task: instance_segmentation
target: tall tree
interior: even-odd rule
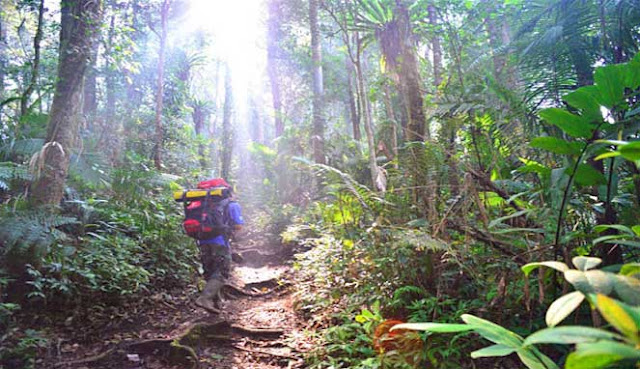
[[[206,101],[194,99],[191,104],[193,109],[192,116],[195,132],[198,137],[198,154],[201,167],[203,170],[207,169],[209,162],[206,156],[206,147],[202,139],[208,138],[207,131],[205,128],[206,123],[209,119],[209,107]]]
[[[275,126],[275,136],[278,137],[282,135],[284,131],[284,124],[282,114],[282,107],[280,81],[278,66],[282,58],[280,45],[281,39],[281,35],[280,24],[282,20],[281,4],[281,0],[268,0],[268,7],[267,36],[267,71],[271,87]]]
[[[168,21],[168,16],[171,3],[171,0],[164,0],[161,7],[161,27],[159,35],[160,40],[159,55],[158,59],[157,76],[156,108],[155,117],[155,139],[154,162],[156,169],[162,169],[162,159],[163,143],[164,137],[162,119],[163,111],[164,79],[165,59],[167,35]]]
[[[33,42],[34,54],[33,60],[31,66],[31,77],[29,82],[20,98],[20,115],[21,117],[26,115],[28,111],[30,98],[37,84],[40,68],[41,40],[42,42],[43,32],[44,14],[45,10],[44,5],[44,0],[40,0],[38,11],[38,18],[36,31]]]
[[[393,19],[384,32],[380,34],[380,42],[386,61],[397,76],[406,106],[409,120],[407,126],[407,140],[412,141],[421,141],[429,137],[429,131],[425,129],[426,121],[421,90],[421,81],[415,48],[412,35],[412,27],[406,0],[396,0]]]
[[[5,92],[5,73],[7,65],[7,55],[6,48],[7,50],[6,32],[7,26],[6,22],[4,18],[4,13],[0,10],[0,127],[2,126],[3,118],[3,109],[4,105],[2,103],[4,100],[6,95]]]
[[[58,75],[55,92],[50,114],[45,144],[38,157],[40,171],[34,184],[30,195],[32,202],[37,205],[58,205],[62,198],[69,165],[70,155],[78,129],[78,116],[82,108],[82,90],[83,80],[91,55],[92,45],[100,26],[101,16],[101,0],[62,0],[61,5],[61,21]]]
[[[357,108],[356,101],[354,97],[353,80],[353,69],[354,69],[352,61],[348,58],[344,61],[346,62],[347,80],[347,88],[349,109],[352,126],[353,139],[357,141],[361,141],[360,119],[360,115]]]
[[[437,9],[433,4],[429,4],[427,8],[428,14],[429,22],[433,30],[433,34],[431,40],[431,46],[433,57],[433,73],[434,87],[436,90],[442,82],[442,49],[440,39],[438,35],[437,29],[438,25],[437,16]]]
[[[324,125],[325,127],[323,72],[322,67],[322,58],[320,38],[320,32],[318,22],[318,0],[309,0],[309,17],[311,38],[312,64],[313,118],[313,133],[312,142],[314,159],[316,163],[325,163],[324,150]]]
[[[224,88],[225,94],[223,114],[222,129],[221,158],[221,174],[223,178],[230,180],[231,170],[231,163],[233,148],[233,136],[232,121],[234,106],[233,92],[231,78],[231,71],[227,63],[225,70]]]

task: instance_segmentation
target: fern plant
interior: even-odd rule
[[[16,180],[27,181],[31,179],[31,176],[28,171],[24,166],[11,162],[0,162],[0,191],[5,191],[10,190],[11,186],[10,187],[11,181]]]
[[[5,208],[0,210],[0,246],[2,247],[0,256],[9,271],[20,272],[20,268],[26,264],[39,265],[42,259],[48,252],[51,246],[56,242],[68,239],[67,234],[59,229],[64,226],[72,225],[78,223],[77,219],[42,210],[13,210]]]

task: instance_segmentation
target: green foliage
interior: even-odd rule
[[[23,332],[16,328],[12,328],[0,338],[0,363],[5,363],[11,367],[18,367],[28,369],[36,368],[36,360],[37,356],[48,344],[48,340],[43,336],[42,332],[32,329],[28,329]]]

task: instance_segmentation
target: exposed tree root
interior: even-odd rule
[[[275,329],[271,328],[267,329],[263,328],[256,328],[246,327],[238,325],[231,325],[232,329],[235,334],[246,337],[261,338],[272,339],[277,338],[283,335],[285,330],[276,328]]]
[[[248,348],[236,345],[233,345],[234,348],[238,350],[247,352],[260,355],[277,357],[292,360],[299,360],[300,358],[293,355],[274,352],[265,350],[253,349]]]
[[[120,363],[126,364],[126,354],[137,354],[142,357],[147,356],[159,357],[173,365],[179,365],[184,368],[189,368],[193,369],[198,367],[198,356],[196,352],[197,348],[208,345],[212,342],[221,341],[232,341],[239,336],[256,340],[269,340],[281,337],[284,333],[284,329],[270,329],[247,327],[239,325],[233,325],[224,320],[212,323],[200,322],[193,323],[181,333],[169,338],[159,339],[150,339],[138,341],[125,341],[100,354],[90,357],[77,360],[61,362],[54,365],[54,368],[71,368],[79,366]]]

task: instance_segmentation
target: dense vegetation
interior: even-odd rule
[[[640,246],[640,4],[635,0],[414,0],[267,0],[253,4],[258,11],[235,9],[226,2],[173,0],[21,0],[0,0],[0,329],[0,367],[33,367],[37,356],[53,343],[44,324],[30,325],[28,316],[44,316],[43,322],[56,322],[58,312],[122,305],[158,290],[169,291],[197,282],[197,246],[180,231],[181,210],[171,199],[170,190],[218,175],[239,184],[240,199],[252,209],[254,225],[297,246],[297,307],[318,344],[306,357],[309,368],[497,367],[566,368],[635,367],[640,360],[640,268],[637,251]],[[242,31],[256,26],[260,27],[259,40],[247,39]],[[219,17],[196,21],[193,14],[209,11]],[[210,24],[217,22],[230,27],[221,31]],[[254,47],[258,54],[233,52]]]

